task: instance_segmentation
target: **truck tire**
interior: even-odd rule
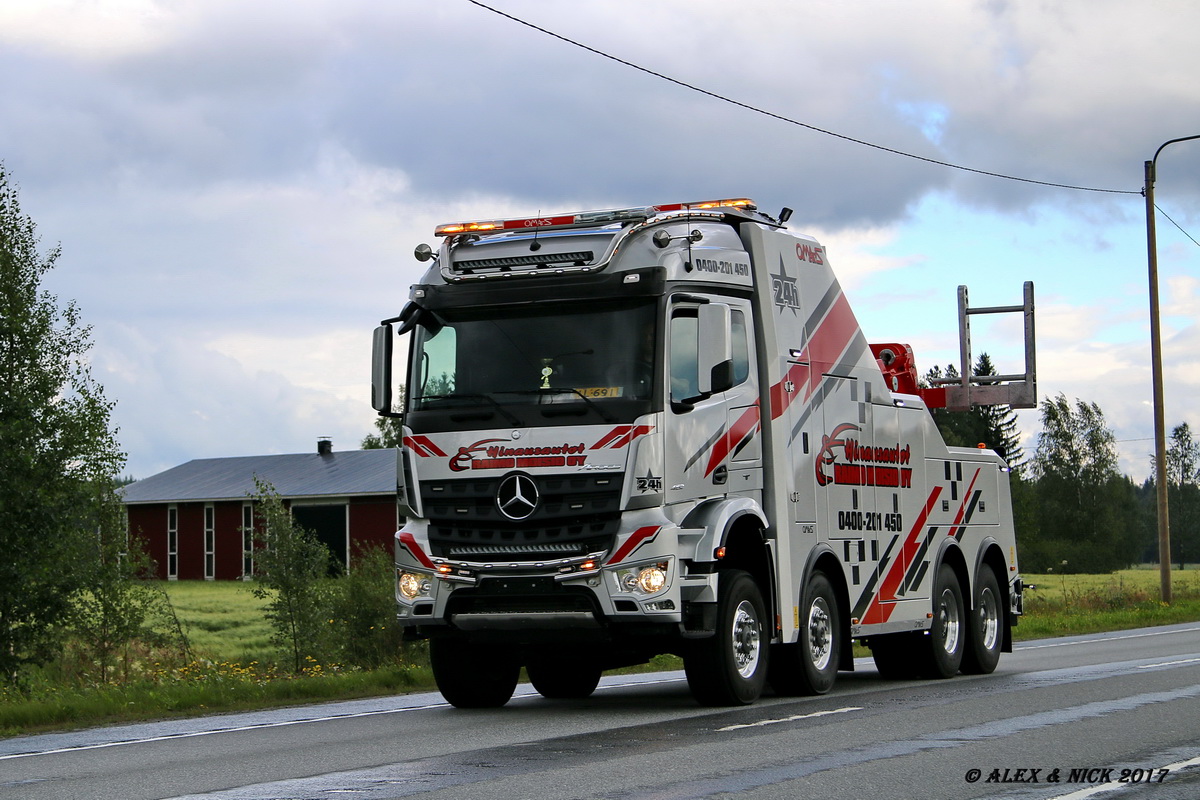
[[[429,641],[431,667],[438,688],[447,702],[458,708],[496,708],[505,705],[514,693],[518,681],[520,666],[496,647],[486,647],[455,639],[434,638]]]
[[[802,599],[799,637],[795,644],[776,645],[773,649],[768,680],[778,694],[788,696],[827,694],[835,682],[840,660],[840,613],[835,592],[830,581],[821,571],[815,571],[806,585]]]
[[[588,697],[594,692],[600,680],[602,671],[599,667],[578,660],[562,659],[540,659],[526,665],[527,674],[534,688],[544,697],[550,699],[579,699]]]
[[[769,634],[765,630],[765,606],[758,586],[748,573],[738,570],[724,570],[718,576],[717,626],[714,636],[693,641],[684,658],[685,670],[690,690],[699,704],[711,706],[732,706],[752,704],[761,695],[767,672]]]
[[[992,568],[985,565],[981,570],[976,582],[973,608],[969,615],[969,623],[967,627],[967,639],[961,669],[964,674],[989,674],[994,671],[999,661],[1004,635],[1004,614],[1002,608],[1002,597],[996,575]]]
[[[921,671],[924,677],[938,679],[950,678],[957,674],[961,665],[965,648],[967,619],[961,589],[956,573],[950,565],[943,563],[938,570],[933,597],[933,621],[929,634],[925,639],[924,665]]]

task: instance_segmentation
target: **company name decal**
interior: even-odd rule
[[[804,244],[796,244],[797,259],[818,265],[823,265],[823,248]]]
[[[835,428],[832,434],[822,436],[822,446],[815,460],[816,481],[822,487],[830,484],[898,488],[912,488],[912,468],[905,466],[910,462],[911,446],[898,444],[894,447],[862,446],[854,435],[862,430],[859,426],[849,423],[843,423]]]
[[[586,444],[533,447],[508,447],[497,444],[506,441],[502,439],[485,439],[460,448],[450,459],[449,466],[452,471],[465,471],[469,469],[496,469],[583,466],[587,463],[587,456],[583,454]]]

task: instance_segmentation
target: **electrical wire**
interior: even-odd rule
[[[1200,247],[1200,243],[1183,228],[1155,203],[1155,209],[1169,221],[1192,242]]]
[[[749,111],[780,121],[852,143],[889,153],[943,167],[985,176],[1055,188],[1098,193],[1123,194],[1139,194],[1141,191],[1090,187],[1059,183],[1016,176],[969,167],[918,155],[835,132],[793,119],[714,92],[639,65],[564,36],[497,9],[477,0],[468,0],[471,4],[551,37],[599,56],[676,85]]]

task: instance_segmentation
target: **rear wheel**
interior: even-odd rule
[[[764,624],[765,608],[759,587],[748,573],[736,569],[720,572],[718,579],[717,628],[714,636],[693,641],[684,659],[689,688],[699,703],[712,706],[745,705],[753,702],[760,696],[765,680],[768,656],[767,637]]]
[[[454,639],[433,638],[429,641],[431,667],[439,690],[447,701],[458,708],[493,708],[505,705],[514,693],[519,677],[519,665],[498,647],[489,647]]]
[[[962,663],[966,636],[966,618],[961,588],[956,574],[950,565],[942,564],[937,574],[933,602],[933,623],[926,641],[925,663],[922,670],[926,678],[949,678],[957,674]]]
[[[526,671],[533,686],[543,697],[551,699],[575,699],[588,697],[594,692],[601,678],[602,670],[598,667],[579,660],[547,658],[534,661],[526,665]]]
[[[827,693],[835,683],[840,658],[840,615],[835,593],[829,580],[821,571],[813,573],[805,588],[801,609],[800,629],[797,643],[773,647],[769,680],[773,689],[781,695],[814,695]]]
[[[1003,640],[1004,615],[1002,609],[999,584],[994,571],[989,566],[983,566],[978,577],[974,601],[967,628],[967,642],[961,668],[965,674],[988,674],[994,671],[999,661]]]

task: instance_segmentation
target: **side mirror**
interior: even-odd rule
[[[372,406],[381,416],[393,416],[392,403],[392,362],[394,338],[392,324],[382,324],[375,329],[373,335],[372,364]]]
[[[698,307],[698,341],[699,391],[705,395],[726,391],[733,386],[733,369],[731,323],[731,307],[722,303],[708,303]]]

